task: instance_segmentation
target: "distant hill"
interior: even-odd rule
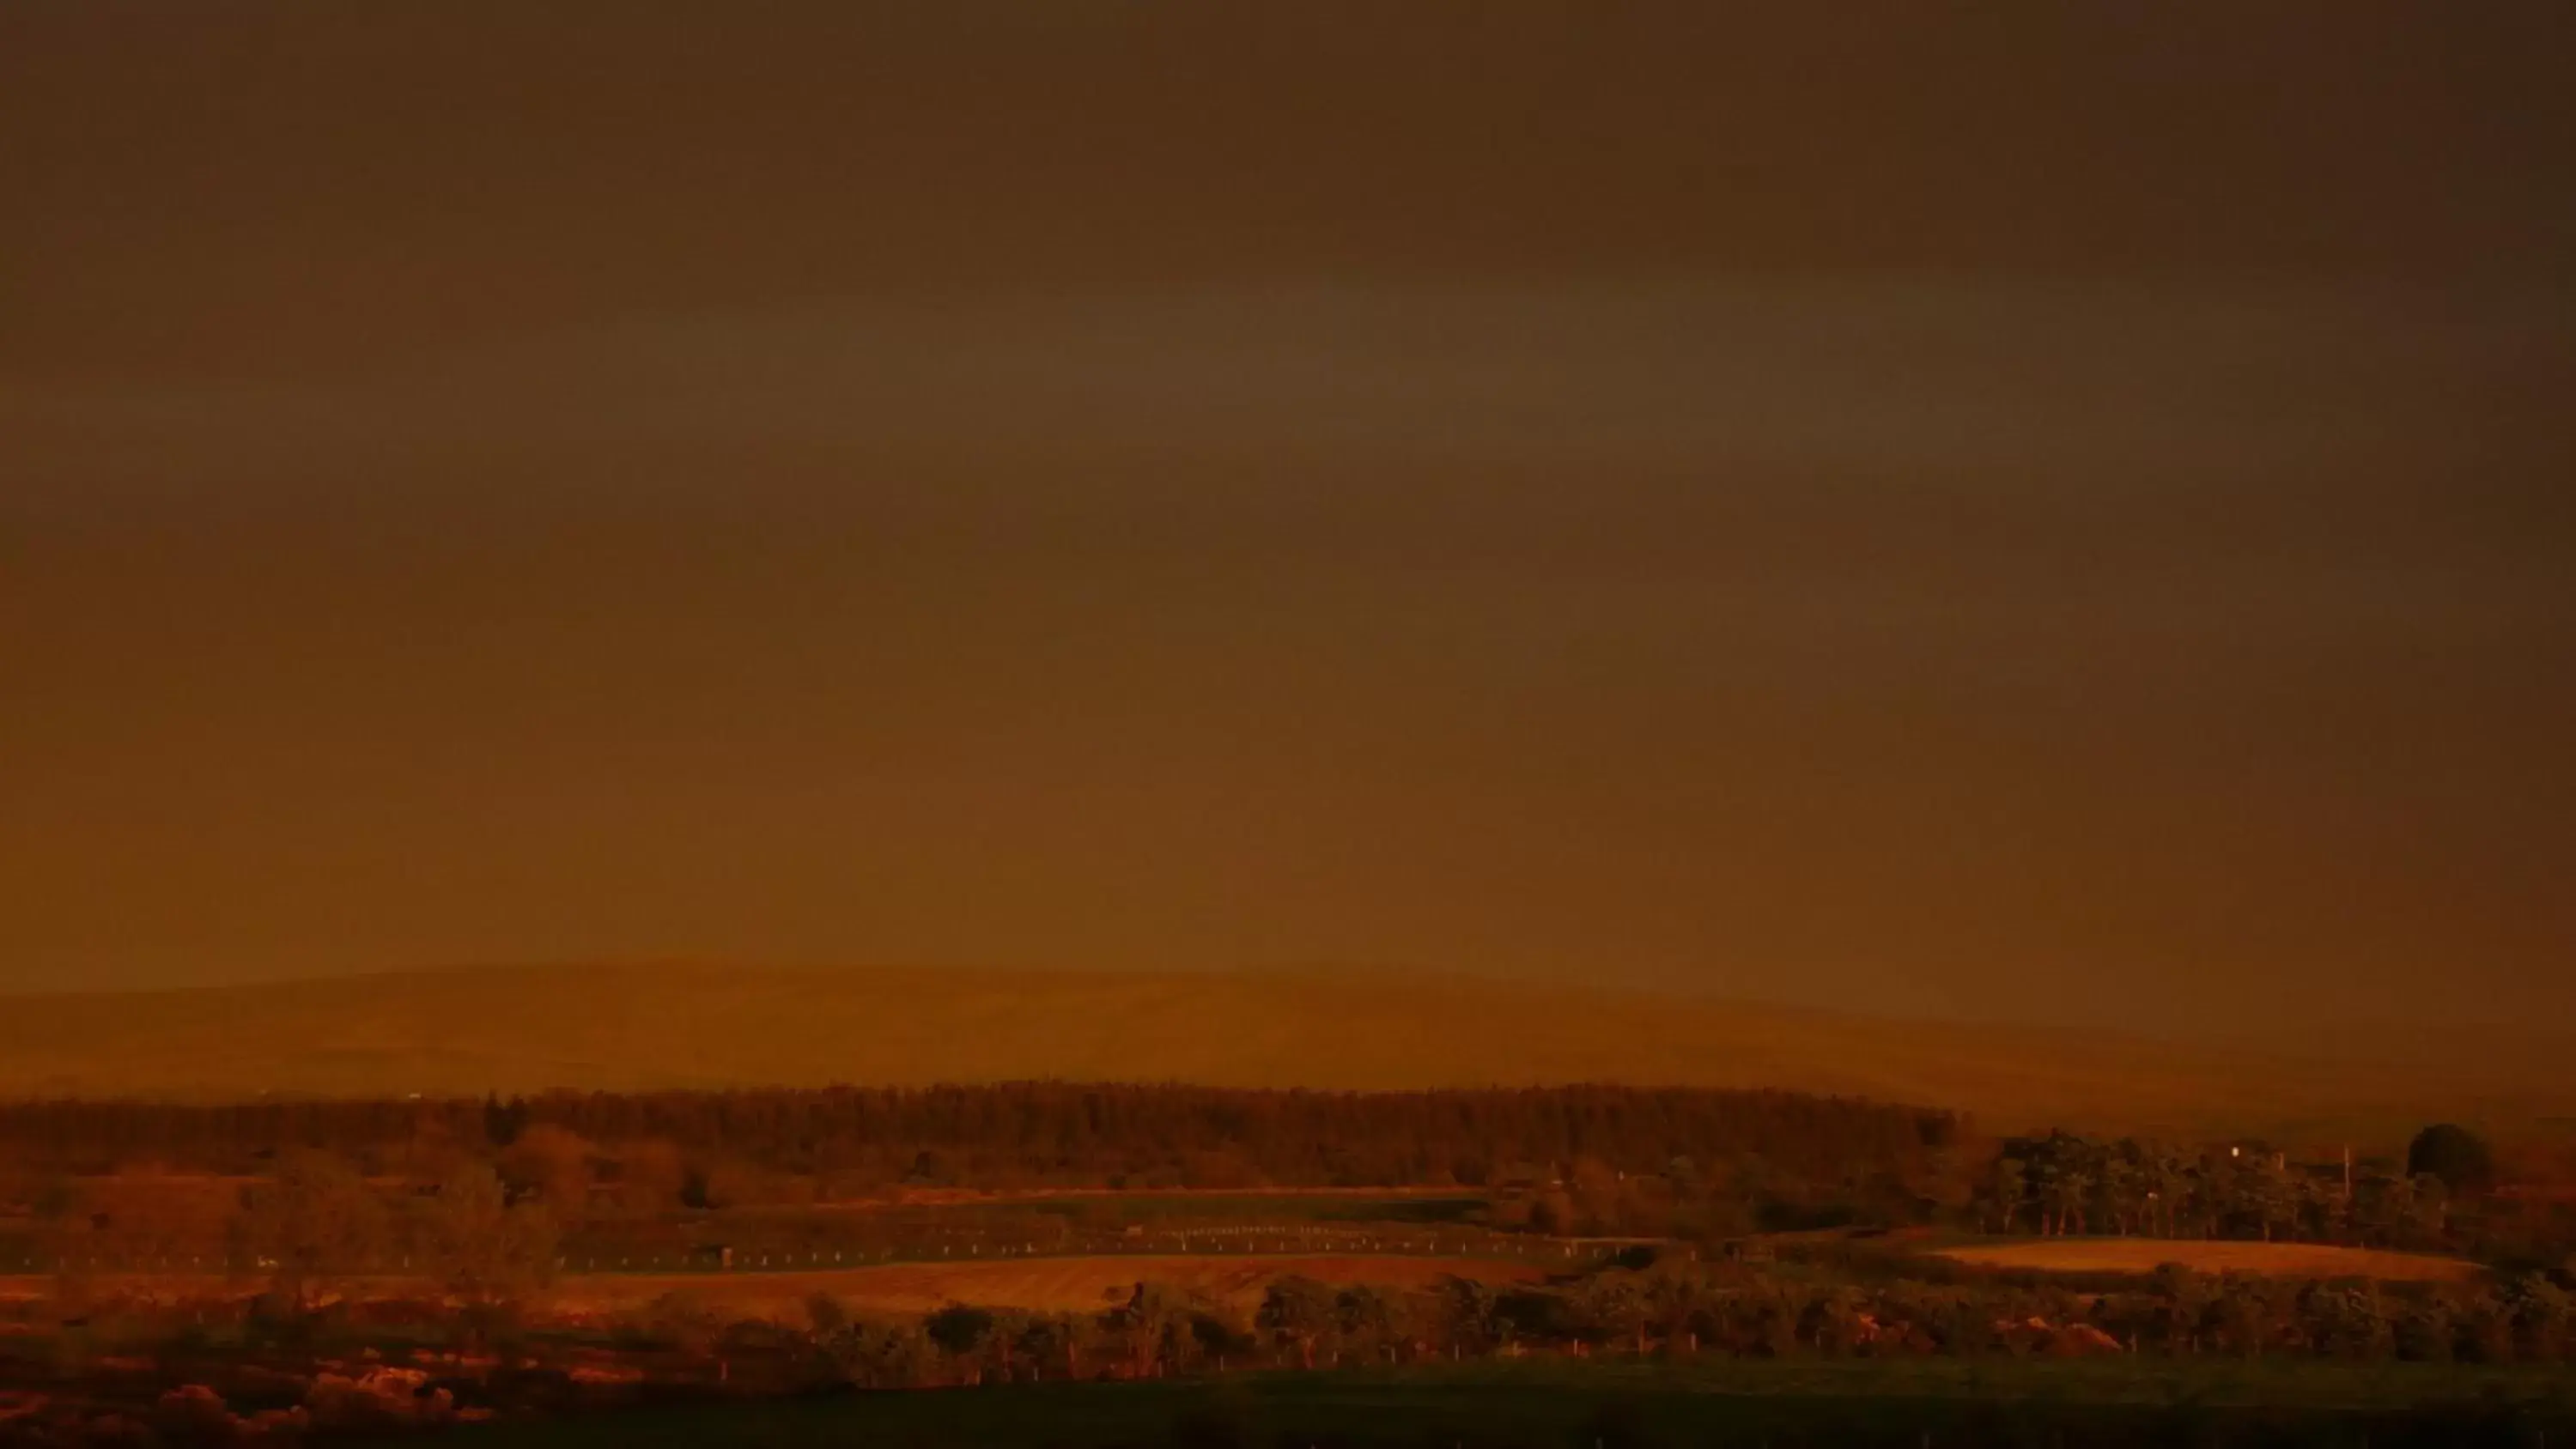
[[[0,1095],[219,1097],[532,1091],[555,1086],[617,1089],[846,1082],[901,1084],[1042,1077],[1359,1088],[1600,1082],[1789,1088],[1963,1108],[1999,1132],[2059,1123],[2385,1137],[2432,1114],[2525,1121],[2571,1110],[2576,1072],[2455,1052],[2453,1061],[2332,1062],[2039,1029],[1899,1021],[1662,995],[1506,984],[1471,978],[1356,974],[1126,974],[938,969],[787,970],[678,966],[455,969],[184,991],[0,996]]]

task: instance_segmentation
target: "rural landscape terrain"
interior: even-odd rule
[[[2576,0],[0,0],[0,1449],[2576,1449]]]
[[[1015,1074],[998,1068],[1074,997],[1120,996],[1146,1024],[1158,992],[1188,1021],[1255,1020],[1333,984],[951,973],[940,991],[884,992],[889,977],[750,976],[725,1017],[669,1011],[700,972],[440,973],[232,991],[83,1018],[83,998],[49,1017],[86,1090],[45,1090],[46,1047],[20,1024],[0,1113],[0,1443],[287,1443],[437,1431],[467,1443],[686,1443],[717,1430],[775,1444],[1660,1444],[1734,1433],[1811,1444],[2069,1434],[2088,1442],[2410,1442],[2408,1434],[2540,1435],[2576,1419],[2576,1134],[2535,1093],[2478,1096],[2474,1073],[2201,1055],[2242,1077],[2152,1078],[2122,1114],[2115,1064],[2153,1058],[2153,1042],[2021,1056],[1876,1022],[1614,998],[1560,1038],[1500,1034],[1499,1016],[1568,1010],[1579,994],[1441,980],[1380,986],[1375,1002],[1408,1013],[1447,997],[1470,1041],[1530,1042],[1540,1066],[1477,1065],[1464,1045],[1371,1048],[1371,1002],[1352,1003],[1349,1059],[1291,1016],[1230,1061],[1248,1084],[1188,1084],[1187,1034],[1135,1024]],[[617,1000],[540,1054],[524,1013],[447,1018],[436,1007],[497,996],[570,1023],[585,1000]],[[709,1027],[756,1013],[760,1030],[799,1018],[764,1072]],[[1731,1030],[1767,1043],[1759,1059],[1679,1072],[1651,1054],[1715,1048]],[[833,1032],[877,1085],[801,1084]],[[1620,1083],[1612,1036],[1653,1022],[1646,1079]],[[942,1033],[989,1084],[920,1082]],[[2459,1121],[2400,1120],[2395,1098],[2458,1090]],[[697,1053],[658,1052],[653,1020],[693,1021]],[[1316,1085],[1258,1085],[1309,1050]],[[458,1091],[481,1068],[526,1090]],[[293,1053],[296,1033],[325,1033],[337,1052]],[[261,1048],[278,1080],[248,1086]],[[1124,1077],[1088,1052],[1127,1052]]]

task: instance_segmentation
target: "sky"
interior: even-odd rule
[[[0,9],[0,990],[201,984],[453,964],[651,959],[762,963],[1433,969],[1654,986],[1813,1005],[2207,1034],[2258,1022],[2545,1021],[2576,1006],[2576,327],[2576,13],[2559,4],[1904,5],[940,3],[14,2]]]

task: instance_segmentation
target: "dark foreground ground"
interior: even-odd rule
[[[1689,1365],[1485,1364],[1379,1373],[1243,1376],[1219,1382],[1060,1384],[996,1389],[862,1393],[743,1403],[706,1403],[460,1430],[449,1439],[464,1449],[560,1446],[879,1446],[890,1449],[1109,1449],[1112,1445],[1183,1449],[1642,1449],[1646,1446],[2032,1446],[2329,1446],[2376,1449],[2398,1446],[2576,1446],[2576,1369],[2532,1366],[2506,1371],[2427,1365],[2045,1363],[1935,1364],[1867,1362]]]

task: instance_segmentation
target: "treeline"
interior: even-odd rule
[[[659,1374],[685,1378],[691,1364],[717,1369],[732,1385],[796,1390],[837,1382],[876,1389],[1079,1379],[1164,1377],[1244,1369],[1321,1369],[1543,1354],[1582,1358],[2058,1358],[2096,1356],[2557,1364],[2576,1356],[2576,1308],[2562,1275],[2530,1273],[2471,1283],[2405,1284],[2190,1272],[2177,1264],[2107,1291],[2080,1291],[1987,1274],[1946,1281],[1874,1278],[1809,1264],[1769,1267],[1638,1251],[1622,1266],[1542,1284],[1497,1284],[1459,1275],[1423,1291],[1289,1277],[1271,1281],[1257,1304],[1238,1305],[1147,1278],[1100,1312],[1048,1313],[957,1305],[909,1319],[859,1313],[824,1293],[808,1299],[802,1323],[728,1318],[682,1292],[591,1326]],[[309,1342],[361,1333],[345,1303],[307,1309],[272,1296],[240,1303],[255,1330]],[[517,1353],[537,1325],[503,1304],[452,1325],[467,1345]]]
[[[23,1170],[94,1174],[145,1165],[183,1171],[256,1175],[293,1150],[330,1151],[373,1175],[406,1173],[442,1154],[497,1156],[540,1127],[598,1148],[597,1174],[613,1183],[634,1145],[683,1156],[702,1193],[708,1173],[724,1164],[815,1181],[832,1197],[901,1185],[995,1189],[1042,1187],[1146,1188],[1488,1186],[1553,1179],[1561,1165],[1588,1160],[1625,1173],[1736,1171],[1818,1185],[1868,1184],[1901,1195],[1946,1168],[1962,1126],[1949,1112],[1781,1092],[1597,1087],[1369,1093],[1031,1082],[934,1088],[551,1094],[505,1100],[264,1101],[208,1106],[102,1101],[0,1104],[0,1162]]]
[[[2395,1174],[2376,1166],[2350,1173],[2290,1162],[2286,1154],[2247,1144],[2191,1148],[2133,1138],[2103,1140],[2060,1131],[2045,1138],[2007,1142],[1995,1165],[1988,1190],[1999,1228],[2007,1233],[2031,1224],[2042,1236],[2095,1233],[2204,1238],[2310,1239],[2396,1247],[2429,1245],[2441,1240],[2449,1188],[2436,1176]]]
[[[1282,1278],[1249,1314],[1152,1282],[1139,1283],[1123,1304],[1096,1315],[1040,1315],[954,1306],[912,1322],[855,1319],[827,1298],[810,1304],[807,1344],[842,1377],[864,1386],[895,1387],[1057,1377],[1141,1377],[1233,1367],[1323,1367],[1546,1352],[1576,1356],[1897,1357],[2147,1355],[2560,1364],[2576,1353],[2576,1303],[2558,1278],[2535,1272],[2488,1283],[2384,1286],[2361,1280],[2311,1281],[2244,1274],[2199,1275],[2174,1265],[2120,1291],[2084,1293],[1994,1279],[1866,1282],[1841,1275],[1669,1258],[1544,1286],[1504,1286],[1452,1277],[1426,1293]],[[721,1349],[727,1335],[680,1300],[661,1306],[639,1330]],[[790,1331],[766,1324],[734,1328],[735,1342],[748,1346]]]
[[[2485,1144],[2459,1127],[2441,1123],[2418,1134],[2403,1163],[2368,1160],[2303,1161],[2258,1142],[2189,1146],[2132,1137],[2109,1139],[2064,1132],[2003,1141],[1977,1194],[1978,1225],[1993,1231],[2310,1242],[2407,1250],[2466,1250],[2484,1257],[2557,1262],[2576,1246],[2576,1216],[2564,1202],[2490,1196],[2492,1166]]]

